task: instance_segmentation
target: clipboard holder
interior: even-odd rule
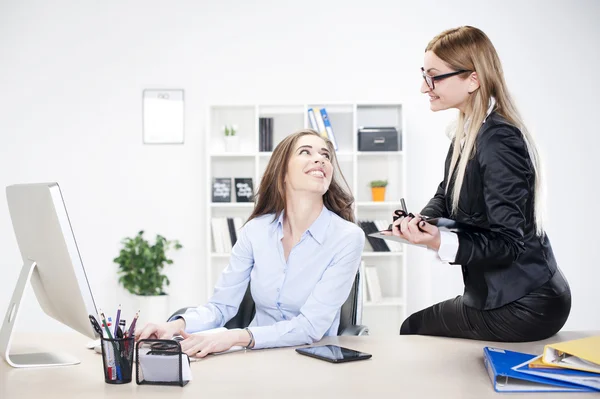
[[[437,227],[441,230],[453,232],[470,231],[480,231],[484,229],[450,219],[442,217],[432,218],[421,214],[421,219],[426,222]],[[388,229],[381,231],[372,233],[367,235],[376,238],[390,240],[408,244],[420,247],[427,248],[426,245],[418,244],[414,244],[400,237],[386,234],[392,231],[392,224],[390,224]],[[413,216],[413,214],[406,211],[404,203],[402,199],[402,205],[403,209],[394,211],[395,215],[393,218],[394,222],[399,218],[405,216]]]
[[[137,342],[135,347],[136,363],[136,383],[139,385],[151,384],[149,385],[161,385],[184,386],[190,381],[191,377],[189,370],[190,361],[187,355],[183,353],[179,342],[175,340],[153,339],[145,339]]]

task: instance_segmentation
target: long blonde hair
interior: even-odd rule
[[[495,111],[511,124],[518,128],[522,133],[535,173],[534,206],[534,215],[537,235],[543,235],[543,188],[542,171],[540,157],[533,139],[522,120],[516,107],[508,92],[500,60],[494,46],[484,32],[471,26],[463,26],[442,32],[429,42],[425,51],[431,51],[454,70],[476,71],[480,87],[470,95],[464,112],[460,110],[453,136],[454,145],[446,188],[447,192],[454,172],[457,167],[454,187],[452,191],[452,214],[457,212],[460,193],[463,182],[467,164],[476,151],[475,145],[478,132],[485,119],[491,98],[494,97],[496,101]]]
[[[264,172],[255,200],[255,208],[247,221],[259,216],[274,213],[276,219],[285,208],[286,202],[286,194],[284,182],[288,167],[289,160],[299,138],[306,135],[314,135],[322,138],[325,142],[329,151],[333,168],[332,180],[328,190],[323,196],[323,200],[325,207],[347,221],[355,222],[354,213],[352,207],[354,199],[339,166],[332,143],[312,129],[302,129],[288,136],[276,146]]]

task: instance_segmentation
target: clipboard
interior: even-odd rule
[[[482,228],[461,222],[458,222],[452,219],[442,217],[432,218],[425,215],[421,215],[420,218],[426,222],[437,227],[443,231],[458,232],[467,230],[474,231],[483,230]],[[427,246],[422,244],[414,244],[404,239],[397,236],[384,234],[392,231],[392,224],[390,224],[388,229],[373,233],[368,234],[368,236],[381,239],[389,240],[412,245],[423,248],[427,248]],[[394,221],[401,217],[408,215],[412,217],[414,215],[408,212],[404,198],[400,198],[401,209],[395,211]]]

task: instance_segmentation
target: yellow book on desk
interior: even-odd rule
[[[543,363],[554,366],[571,369],[596,373],[600,373],[600,336],[596,336],[546,345],[544,351],[542,359]]]

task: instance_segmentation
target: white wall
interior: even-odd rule
[[[262,1],[185,1],[59,2],[4,0],[0,2],[0,187],[23,182],[58,181],[61,185],[88,275],[98,304],[107,310],[126,300],[117,283],[112,259],[117,253],[120,239],[141,229],[178,239],[185,245],[170,268],[172,307],[201,302],[204,297],[204,185],[203,132],[205,107],[211,103],[307,102],[314,101],[405,101],[409,146],[409,207],[419,209],[433,193],[440,179],[447,145],[443,129],[454,113],[431,114],[426,97],[420,94],[422,55],[427,42],[443,29],[465,24],[481,27],[491,38],[503,61],[507,81],[532,131],[536,134],[547,164],[549,232],[557,258],[573,289],[573,308],[567,329],[599,329],[600,271],[594,246],[597,229],[591,222],[597,200],[597,149],[600,143],[595,115],[600,85],[597,78],[600,3],[592,0],[554,4],[543,1],[502,1],[493,7],[469,1],[389,2],[308,1],[296,2]],[[142,146],[141,95],[144,88],[184,88],[186,101],[186,136],[184,146]],[[410,250],[409,311],[461,293],[460,269],[439,264],[422,251]],[[5,313],[21,264],[4,195],[0,197],[0,315]],[[60,325],[42,314],[30,294],[18,329],[59,329]]]

